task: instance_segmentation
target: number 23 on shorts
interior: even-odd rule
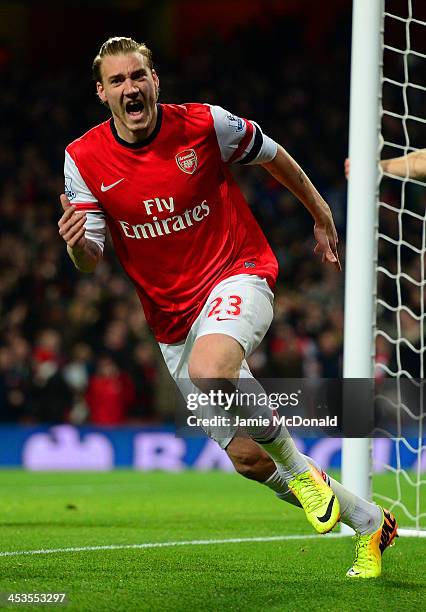
[[[241,314],[241,310],[240,306],[242,302],[242,298],[237,295],[230,295],[225,297],[218,296],[210,303],[209,308],[208,317],[215,317],[217,321],[226,320],[231,320]]]

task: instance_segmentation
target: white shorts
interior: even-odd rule
[[[210,294],[202,310],[192,326],[185,340],[181,343],[171,344],[158,343],[170,373],[184,394],[198,391],[189,379],[188,369],[189,358],[196,339],[205,335],[221,333],[232,337],[238,341],[244,350],[246,358],[257,348],[264,337],[272,321],[273,315],[273,294],[266,280],[255,275],[241,274],[226,279],[218,284]],[[208,436],[217,441],[222,448],[226,447],[235,435],[236,431],[232,426],[228,428],[203,427]],[[208,407],[196,411],[196,415],[203,418],[212,415]],[[248,364],[244,359],[241,369],[249,372]]]

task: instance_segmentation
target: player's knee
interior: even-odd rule
[[[216,360],[212,357],[207,360],[202,359],[190,360],[188,367],[189,376],[192,382],[197,386],[202,388],[202,390],[206,391],[210,389],[212,385],[217,386],[217,381],[226,380],[230,380],[238,378],[239,371],[230,365],[220,360]]]
[[[216,388],[217,386],[217,381],[234,380],[238,380],[241,364],[244,357],[244,352],[242,346],[232,337],[222,334],[213,334],[204,336],[197,339],[191,352],[188,363],[188,369],[191,380],[200,388],[200,384],[196,382],[201,381],[202,390]],[[212,384],[208,385],[208,381],[216,381]],[[223,389],[223,385],[219,386]]]

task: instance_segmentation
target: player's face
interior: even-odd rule
[[[101,65],[102,83],[97,82],[97,93],[102,102],[107,103],[112,113],[115,125],[119,136],[128,142],[133,143],[147,138],[154,129],[157,116],[156,102],[158,97],[159,81],[157,74],[147,66],[147,60],[142,54],[135,52],[126,54],[114,55],[104,57]]]

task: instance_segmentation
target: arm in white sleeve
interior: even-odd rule
[[[86,212],[85,234],[85,238],[95,243],[100,249],[101,253],[103,253],[105,241],[106,231],[106,223],[104,214],[100,212]]]
[[[85,243],[71,248],[68,244],[67,250],[76,267],[83,272],[92,271],[102,255],[104,247],[106,231],[106,225],[105,216],[102,208],[97,200],[93,195],[83,179],[75,161],[67,150],[65,156],[64,172],[65,178],[65,194],[72,205],[75,206],[77,211],[86,213],[85,232],[84,237]]]

